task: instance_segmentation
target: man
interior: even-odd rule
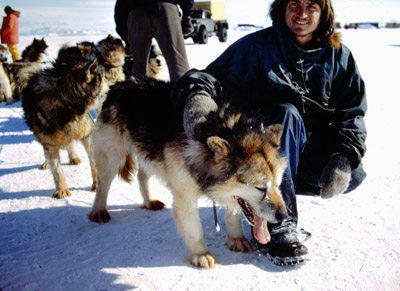
[[[19,11],[13,10],[9,5],[4,8],[6,15],[3,19],[1,31],[1,44],[7,44],[8,49],[12,56],[13,63],[14,62],[21,59],[19,54],[17,45],[19,41],[18,20],[20,13]]]
[[[280,142],[282,154],[287,157],[288,163],[280,189],[288,210],[289,217],[280,223],[274,224],[268,223],[268,228],[253,228],[253,235],[257,241],[259,248],[266,250],[269,258],[277,265],[292,265],[305,261],[308,251],[297,230],[298,213],[297,209],[296,194],[319,195],[323,198],[330,198],[344,192],[350,192],[360,185],[366,175],[362,167],[361,160],[365,153],[366,128],[363,119],[367,109],[364,83],[358,71],[357,66],[350,50],[340,42],[338,34],[334,32],[334,13],[331,0],[274,0],[270,8],[270,15],[273,21],[273,26],[248,35],[237,41],[203,71],[190,71],[176,83],[172,97],[178,102],[184,102],[188,99],[196,100],[190,108],[186,107],[184,114],[184,125],[186,134],[192,139],[198,124],[207,118],[208,113],[215,110],[217,105],[212,98],[222,94],[247,110],[255,110],[264,113],[264,125],[279,123],[285,128]]]
[[[132,54],[133,60],[133,66],[132,73],[135,75],[145,75],[147,71],[148,60],[152,43],[152,39],[155,38],[166,60],[170,76],[170,80],[175,81],[185,73],[189,68],[183,33],[190,34],[193,30],[189,13],[193,5],[193,0],[117,0],[115,7],[115,19],[117,32],[128,46],[127,53]],[[181,23],[177,3],[181,8],[183,14]]]

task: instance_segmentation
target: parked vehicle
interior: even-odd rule
[[[208,38],[214,35],[218,36],[220,42],[227,42],[228,32],[229,26],[226,20],[225,11],[225,2],[221,1],[208,1],[206,2],[195,2],[193,8],[191,12],[192,22],[194,29],[194,31],[186,38],[191,37],[195,43],[204,44],[208,44]]]

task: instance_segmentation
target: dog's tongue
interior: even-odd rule
[[[256,215],[254,215],[254,223],[253,232],[254,236],[257,240],[259,243],[264,244],[268,243],[271,239],[270,233],[269,233],[267,225],[267,221],[261,218]]]

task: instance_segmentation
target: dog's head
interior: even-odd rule
[[[249,223],[254,225],[255,232],[266,230],[267,222],[276,223],[287,217],[287,211],[279,189],[286,166],[286,159],[279,153],[282,125],[272,125],[265,128],[259,118],[250,118],[243,114],[228,114],[219,111],[219,116],[208,116],[198,132],[199,141],[189,141],[188,152],[189,167],[198,180],[203,192],[223,206],[243,213]]]
[[[98,63],[96,46],[90,42],[82,42],[74,46],[64,46],[60,48],[58,55],[54,64],[55,69],[60,75],[66,77],[59,80],[65,83],[68,77],[72,77],[82,84],[87,84],[92,83],[95,79],[97,83],[104,75],[104,71]]]
[[[8,53],[7,48],[2,45],[0,45],[0,61],[4,63],[7,62],[8,58]]]
[[[151,48],[150,54],[149,57],[149,64],[150,70],[152,70],[156,73],[158,73],[163,69],[166,67],[166,62],[164,57],[158,45],[157,44],[153,44]]]
[[[47,50],[48,46],[45,41],[44,38],[40,39],[37,39],[35,37],[32,43],[32,46],[36,52],[38,52],[40,54],[47,54]]]
[[[99,41],[96,46],[100,54],[102,59],[100,62],[102,64],[106,67],[121,67],[124,65],[126,53],[125,52],[125,48],[121,39],[112,37],[114,36],[109,35],[104,39]]]

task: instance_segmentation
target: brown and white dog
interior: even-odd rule
[[[228,248],[234,251],[246,252],[251,250],[251,246],[243,234],[240,213],[241,211],[250,223],[254,224],[254,232],[261,235],[268,233],[267,222],[275,223],[287,216],[286,208],[279,189],[286,161],[279,153],[280,138],[283,128],[279,125],[273,125],[265,128],[259,118],[255,115],[245,114],[220,99],[218,111],[210,112],[205,121],[200,125],[196,140],[187,138],[183,129],[183,108],[173,103],[170,98],[172,83],[161,81],[143,76],[143,79],[130,78],[126,81],[118,83],[111,88],[98,119],[93,137],[95,162],[98,168],[99,182],[94,203],[88,215],[89,219],[95,222],[104,223],[110,221],[110,215],[107,210],[107,199],[111,183],[118,173],[125,181],[130,181],[132,172],[137,168],[140,189],[145,208],[153,210],[162,209],[165,205],[152,197],[148,189],[148,178],[154,175],[165,181],[174,196],[172,208],[177,227],[183,238],[189,253],[189,260],[195,267],[212,268],[216,263],[216,259],[208,250],[203,240],[203,232],[197,206],[197,199],[204,195],[226,208],[227,244]]]
[[[104,95],[104,91],[108,90],[104,69],[99,63],[94,43],[92,46],[65,46],[61,48],[56,59],[51,66],[30,75],[26,87],[22,89],[22,106],[24,111],[26,122],[43,148],[46,160],[52,172],[56,189],[52,197],[63,198],[71,195],[62,170],[59,154],[60,149],[67,148],[71,164],[76,164],[79,159],[76,155],[74,149],[74,140],[80,140],[85,148],[89,157],[93,181],[92,190],[97,188],[97,171],[92,154],[92,134],[94,127],[94,122],[88,111],[95,106],[97,99]]]

